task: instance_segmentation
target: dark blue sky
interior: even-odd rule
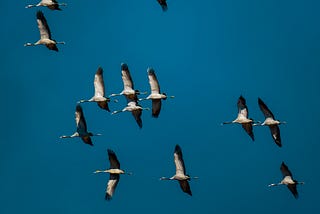
[[[0,161],[0,213],[103,213],[107,212],[128,213],[249,213],[319,213],[318,197],[320,173],[318,169],[320,144],[319,82],[320,54],[319,2],[314,0],[255,1],[251,0],[197,1],[168,0],[168,11],[164,14],[156,0],[68,2],[68,6],[61,11],[51,11],[46,8],[41,8],[48,21],[54,40],[65,41],[67,45],[60,45],[58,54],[43,47],[23,47],[24,42],[37,42],[39,35],[35,17],[37,8],[25,9],[24,6],[35,1],[24,1],[17,4],[4,0],[0,9],[2,19],[0,69],[1,122]],[[61,134],[72,134],[75,130],[74,113],[77,100],[93,96],[93,78],[98,65],[103,67],[107,94],[121,92],[122,86],[120,63],[127,62],[137,89],[150,92],[146,68],[153,67],[159,79],[162,91],[177,98],[163,101],[162,111],[158,119],[151,118],[151,111],[142,112],[143,127],[140,131],[130,113],[112,115],[99,109],[96,104],[86,103],[82,105],[89,131],[104,134],[93,139],[94,147],[87,146],[78,139],[58,139]],[[254,127],[256,141],[252,142],[239,125],[220,126],[221,122],[234,119],[237,115],[236,101],[241,94],[246,98],[250,116],[257,120],[264,120],[256,101],[258,97],[262,98],[278,119],[288,121],[281,129],[283,147],[279,148],[274,144],[267,127]],[[115,151],[123,169],[133,172],[133,176],[122,176],[112,201],[104,201],[104,191],[109,175],[93,174],[94,170],[108,168],[107,147]],[[189,197],[181,191],[178,182],[159,181],[160,176],[172,176],[174,172],[173,151],[176,144],[181,145],[188,174],[201,178],[190,182],[193,196]],[[283,160],[288,165],[295,179],[305,181],[306,185],[297,187],[301,197],[296,201],[286,187],[267,188],[267,184],[280,181],[282,177],[279,167]],[[125,98],[119,97],[120,103],[110,103],[111,110],[119,110],[125,106]],[[151,101],[142,101],[141,105],[151,108]]]

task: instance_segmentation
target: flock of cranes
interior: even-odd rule
[[[228,122],[223,122],[222,125],[227,124],[231,124],[236,123],[241,124],[243,128],[251,138],[254,142],[254,139],[253,126],[269,126],[270,131],[274,141],[279,147],[282,147],[280,134],[280,130],[278,125],[283,124],[287,124],[285,123],[287,122],[283,121],[276,120],[272,112],[262,100],[261,98],[258,98],[258,104],[265,118],[265,121],[261,123],[260,121],[255,121],[248,116],[248,107],[247,107],[245,98],[242,96],[240,96],[237,103],[238,111],[238,115],[236,119],[232,121]]]
[[[119,94],[114,93],[108,96],[105,94],[105,86],[103,76],[103,70],[100,66],[94,75],[94,94],[90,99],[78,101],[75,112],[76,130],[74,134],[61,136],[60,138],[72,138],[77,137],[81,138],[84,143],[93,146],[91,136],[102,136],[97,133],[92,133],[87,130],[87,126],[83,110],[81,104],[87,102],[96,102],[101,109],[111,112],[109,105],[111,98],[123,95],[127,101],[127,106],[120,110],[115,110],[110,114],[116,114],[127,111],[131,112],[138,126],[142,129],[142,121],[141,116],[143,110],[150,110],[143,107],[137,102],[145,100],[152,100],[152,117],[158,118],[161,110],[162,100],[169,98],[174,98],[174,96],[168,96],[160,91],[160,86],[157,77],[153,68],[148,68],[147,72],[151,91],[150,95],[144,98],[138,98],[138,95],[145,94],[148,92],[141,92],[135,89],[131,75],[127,64],[121,63],[121,72],[123,84],[123,89]],[[277,146],[282,147],[279,125],[287,122],[276,120],[273,114],[264,102],[258,97],[258,104],[265,118],[264,122],[255,121],[249,117],[246,101],[244,97],[240,96],[237,103],[238,111],[238,115],[235,120],[228,122],[224,122],[221,124],[232,124],[236,123],[241,124],[244,129],[253,141],[255,140],[253,130],[253,126],[268,126],[271,132],[272,137]],[[93,173],[109,173],[110,175],[105,194],[105,199],[109,201],[112,197],[119,182],[121,174],[133,175],[129,172],[126,172],[120,168],[120,163],[114,151],[107,149],[110,165],[109,169],[103,170],[97,170]],[[172,177],[161,177],[160,180],[177,180],[183,192],[192,195],[191,189],[189,183],[189,179],[196,179],[199,177],[191,177],[187,174],[183,158],[181,147],[177,144],[174,150],[174,160],[176,172]],[[37,23],[40,34],[40,39],[34,43],[26,43],[25,46],[45,45],[50,50],[58,51],[57,44],[65,44],[65,42],[58,42],[53,39],[46,18],[42,12],[38,11],[36,14]],[[283,161],[280,168],[283,178],[280,183],[269,184],[270,187],[281,185],[286,185],[296,199],[298,196],[297,185],[305,183],[294,180],[292,174],[285,163]],[[28,5],[25,8],[29,8],[42,6],[47,7],[52,10],[61,10],[60,6],[68,5],[64,3],[59,3],[55,0],[41,0],[38,4]],[[164,12],[168,9],[166,0],[157,0]]]

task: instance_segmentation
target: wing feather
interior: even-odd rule
[[[243,123],[242,126],[243,128],[251,138],[254,142],[254,138],[253,129],[252,123]]]
[[[258,97],[258,102],[259,106],[265,117],[266,118],[270,118],[274,119],[274,115],[273,114],[264,102],[259,98]]]
[[[47,22],[46,18],[45,18],[43,13],[40,11],[38,11],[37,14],[37,20],[38,26],[40,33],[40,38],[43,39],[51,39],[51,33],[48,25]]]
[[[119,182],[120,176],[117,174],[110,174],[110,176],[109,181],[108,181],[106,190],[105,194],[105,198],[106,200],[110,200],[112,197]]]
[[[127,65],[128,64],[124,64],[124,62],[121,66],[122,72],[122,78],[124,86],[125,91],[126,90],[130,90],[135,88],[134,87],[131,75]]]
[[[272,137],[273,138],[275,143],[280,147],[282,147],[280,133],[280,129],[278,125],[270,125],[269,127]]]
[[[176,145],[174,153],[174,160],[176,168],[176,174],[180,174],[185,175],[185,166],[182,153],[181,147],[178,145]]]
[[[105,87],[103,77],[103,69],[100,67],[99,67],[95,75],[94,82],[95,93],[94,96],[97,97],[104,97],[105,93]]]
[[[120,163],[117,158],[116,154],[111,150],[109,149],[107,150],[110,164],[110,169],[120,169]]]
[[[283,161],[280,168],[280,169],[284,178],[286,176],[291,176],[292,178],[292,174],[287,166]]]
[[[294,196],[296,198],[298,198],[299,194],[298,196],[297,185],[295,184],[288,184],[287,186],[288,188]]]
[[[151,93],[158,94],[160,94],[160,88],[159,83],[157,79],[156,75],[154,71],[154,69],[150,68],[148,70],[148,74],[149,82],[151,89]]]
[[[78,104],[76,107],[75,118],[77,127],[77,131],[80,135],[80,133],[87,132],[87,127],[85,118],[83,112],[81,105]]]
[[[152,117],[158,118],[159,114],[160,114],[162,102],[161,99],[152,99]]]
[[[245,98],[242,96],[240,96],[237,103],[238,111],[238,113],[244,116],[244,117],[248,118],[248,109],[247,107]]]
[[[179,182],[180,186],[183,191],[184,192],[190,195],[191,197],[192,195],[192,194],[190,186],[188,181],[186,180],[179,180]]]

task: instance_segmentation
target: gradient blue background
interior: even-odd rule
[[[319,166],[320,132],[319,94],[320,44],[319,12],[320,2],[315,0],[270,0],[256,1],[252,0],[196,1],[168,0],[169,10],[164,14],[156,0],[123,1],[68,1],[68,6],[61,11],[51,11],[46,8],[41,8],[46,17],[54,39],[67,42],[58,46],[59,52],[50,51],[45,47],[22,47],[25,42],[35,42],[40,38],[35,17],[37,9],[25,9],[24,6],[35,1],[21,1],[17,4],[7,0],[2,0],[0,10],[1,18],[0,95],[1,99],[0,184],[0,213],[121,213],[261,213],[320,213],[317,182],[320,178]],[[154,68],[161,85],[161,90],[177,97],[164,101],[162,111],[158,119],[151,118],[151,112],[143,112],[143,127],[140,131],[130,113],[112,115],[99,109],[95,103],[82,104],[87,121],[89,131],[104,134],[93,139],[94,147],[83,144],[80,139],[58,139],[61,134],[72,134],[75,130],[74,114],[76,101],[93,96],[93,76],[99,65],[103,67],[107,94],[120,92],[122,88],[120,65],[122,61],[128,64],[137,89],[150,92],[146,70],[150,66]],[[267,127],[254,127],[256,141],[252,142],[239,125],[220,126],[221,122],[234,119],[237,115],[236,102],[241,93],[246,98],[251,118],[264,120],[257,104],[257,98],[261,97],[278,119],[288,121],[281,128],[283,148],[279,148],[274,144]],[[94,170],[108,167],[107,148],[114,149],[123,169],[133,172],[134,176],[122,176],[112,201],[108,202],[104,200],[104,191],[109,175],[93,174]],[[201,177],[195,181],[191,181],[192,197],[182,193],[177,182],[158,181],[158,177],[174,175],[173,151],[175,144],[181,144],[188,174]],[[282,176],[279,168],[282,161],[286,162],[297,180],[304,180],[306,184],[297,188],[301,196],[297,201],[285,187],[267,188],[268,183],[281,181]],[[124,97],[119,97],[120,103],[110,103],[111,110],[122,109],[125,105]],[[143,101],[142,106],[151,107],[151,101]]]

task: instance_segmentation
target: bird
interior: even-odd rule
[[[127,111],[131,112],[138,125],[141,130],[142,127],[142,121],[141,117],[142,113],[142,110],[151,110],[148,108],[144,108],[138,104],[138,101],[133,101],[133,100],[128,102],[126,107],[121,110],[115,111],[112,112],[112,115],[115,114]]]
[[[37,19],[38,26],[40,33],[40,39],[35,43],[27,43],[23,45],[25,46],[29,46],[44,45],[49,49],[51,50],[58,51],[57,44],[65,44],[65,42],[57,42],[51,38],[51,33],[46,19],[44,15],[41,11],[38,11],[36,15]]]
[[[146,100],[151,99],[152,101],[152,117],[157,118],[158,118],[159,115],[161,110],[161,99],[166,100],[168,96],[167,97],[166,93],[160,93],[160,86],[156,76],[155,72],[153,68],[148,68],[147,72],[148,74],[149,82],[151,90],[151,93],[148,97],[139,99],[140,100]],[[169,96],[170,98],[174,98],[174,96]]]
[[[115,153],[115,152],[110,149],[107,150],[110,164],[110,168],[105,170],[97,170],[93,173],[109,173],[110,175],[109,179],[105,193],[105,199],[108,200],[112,199],[112,197],[116,188],[120,178],[120,174],[125,174],[132,175],[132,173],[128,173],[121,169],[120,168],[120,162],[119,162]]]
[[[160,5],[161,6],[163,11],[167,11],[168,8],[166,0],[157,0]]]
[[[94,134],[90,132],[87,131],[87,127],[86,122],[81,105],[79,104],[76,105],[75,117],[77,129],[75,133],[69,136],[67,135],[60,136],[60,138],[67,138],[80,137],[84,143],[89,145],[93,146],[92,139],[91,141],[91,136],[99,136],[102,134]]]
[[[174,160],[176,168],[176,172],[175,175],[169,178],[167,177],[161,177],[160,180],[175,180],[179,181],[180,186],[183,192],[184,192],[192,196],[192,194],[190,186],[188,180],[189,182],[191,178],[190,176],[186,174],[186,171],[181,148],[178,144],[175,146],[174,155]],[[193,179],[197,179],[199,177],[192,177]]]
[[[278,125],[287,123],[284,121],[282,121],[276,120],[273,114],[267,106],[262,100],[261,98],[258,98],[258,102],[260,109],[264,115],[265,117],[265,121],[262,123],[253,124],[253,125],[262,126],[269,126],[270,131],[275,143],[280,147],[282,147],[281,139],[280,134],[280,130]]]
[[[292,174],[287,166],[283,161],[280,168],[283,176],[283,180],[279,183],[275,183],[268,185],[270,187],[282,185],[286,185],[296,199],[297,199],[299,195],[298,196],[297,185],[302,184],[304,184],[304,182],[299,182],[293,179],[293,178]]]
[[[93,97],[91,99],[87,100],[80,100],[79,103],[88,102],[96,102],[98,106],[102,109],[106,110],[106,111],[110,112],[109,105],[108,107],[108,102],[110,102],[110,99],[105,97],[105,87],[103,77],[103,70],[100,66],[96,72],[94,79],[94,88],[95,92]]]
[[[137,95],[142,94],[146,94],[146,92],[140,92],[139,90],[135,90],[131,75],[127,64],[123,63],[121,65],[121,69],[122,77],[124,88],[122,92],[118,94],[111,94],[110,97],[124,95],[127,99],[128,102],[134,100],[132,101],[136,101],[138,100]]]
[[[254,142],[253,125],[254,121],[253,120],[248,118],[248,109],[247,107],[245,98],[241,95],[238,100],[237,104],[238,110],[238,115],[236,119],[230,122],[223,122],[222,125],[226,124],[230,124],[237,123],[241,124],[243,128],[251,138]]]
[[[26,6],[25,8],[29,8],[43,6],[47,7],[52,10],[60,10],[62,9],[58,6],[67,6],[67,4],[65,3],[59,3],[55,0],[42,0],[37,4],[31,5],[31,4]]]

